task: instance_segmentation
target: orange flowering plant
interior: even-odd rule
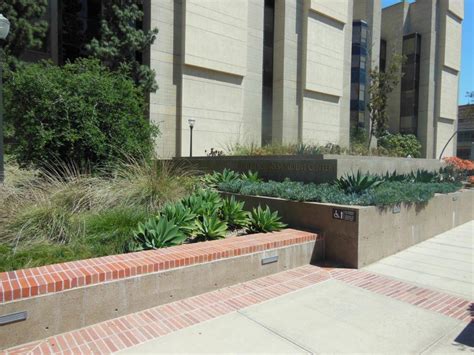
[[[469,176],[474,170],[474,162],[470,160],[466,160],[456,157],[445,157],[443,160],[447,163],[449,171],[451,169],[452,174],[457,181],[467,180],[470,184],[474,184],[474,176]]]
[[[465,171],[469,171],[474,170],[474,162],[470,160],[466,160],[456,157],[445,157],[444,160],[447,164],[457,170]]]

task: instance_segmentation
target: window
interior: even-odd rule
[[[350,108],[351,112],[351,129],[365,128],[365,108],[366,104],[365,99],[365,93],[367,77],[367,56],[368,28],[365,21],[353,21],[352,46],[351,71],[351,104]]]
[[[264,7],[264,17],[263,21],[264,23],[263,46],[264,44],[263,53],[262,89],[262,144],[268,144],[272,142],[272,116],[273,112],[272,108],[273,100],[273,65],[274,43],[274,20],[275,0],[265,0]]]
[[[387,47],[387,43],[386,41],[382,39],[380,45],[380,53],[379,68],[381,72],[385,72],[386,68],[386,57]]]
[[[59,33],[60,45],[60,63],[64,63],[68,60],[72,60],[86,55],[84,46],[93,38],[99,36],[100,30],[100,25],[102,10],[102,0],[68,0],[60,2],[61,24]]]
[[[417,33],[404,36],[403,43],[403,55],[407,58],[402,67],[402,71],[404,75],[401,81],[400,120],[400,133],[408,133],[417,135],[419,86],[420,64],[421,36]]]

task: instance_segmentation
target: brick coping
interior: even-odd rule
[[[7,272],[0,273],[0,304],[80,287],[92,285],[136,276],[229,258],[297,244],[301,244],[313,241],[321,237],[316,234],[292,229],[286,229],[279,232],[254,234],[240,237],[235,237],[219,240],[195,243],[154,250],[100,257]]]
[[[322,268],[310,265],[304,266],[188,298],[98,323],[90,326],[11,348],[5,350],[3,354],[111,354],[211,319],[243,309],[331,279],[336,280],[367,291],[380,294],[399,301],[464,322],[472,321],[471,307],[473,302],[462,298],[362,270]]]

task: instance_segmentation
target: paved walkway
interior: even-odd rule
[[[75,353],[108,353],[120,351],[127,353],[243,353],[249,352],[282,353],[374,353],[474,353],[474,338],[472,277],[473,259],[472,249],[474,221],[361,270],[321,268],[309,265],[122,317],[14,349],[19,352],[46,353],[54,352]],[[418,266],[412,253],[419,253],[419,262],[427,267]],[[450,261],[436,263],[441,257]]]
[[[371,265],[366,268],[366,270],[395,278],[429,288],[438,290],[469,299],[473,299],[474,291],[474,222],[470,222],[444,233]]]

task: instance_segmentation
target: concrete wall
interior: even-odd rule
[[[382,10],[382,38],[387,40],[387,57],[392,53],[402,53],[402,47],[403,35],[418,32],[421,36],[421,51],[420,74],[418,108],[418,128],[417,135],[422,144],[422,156],[429,158],[437,158],[449,138],[456,131],[458,90],[460,63],[462,21],[464,14],[464,0],[418,0],[411,4],[402,2]],[[390,130],[398,133],[400,114],[400,84],[390,96],[389,102],[390,122]],[[444,155],[449,156],[455,155],[455,140],[448,145]]]
[[[405,29],[409,6],[405,1],[391,6],[382,10],[382,25],[381,38],[385,40],[387,44],[386,51],[387,55],[386,68],[390,66],[392,55],[396,53],[401,54],[403,50],[403,37],[405,33]],[[400,114],[401,82],[394,89],[389,97],[388,102],[389,130],[394,133],[399,133]],[[400,76],[401,74],[401,67],[400,69]]]
[[[368,27],[368,36],[367,40],[368,46],[368,61],[366,64],[366,71],[367,75],[365,97],[367,103],[369,98],[369,94],[368,92],[370,80],[370,72],[374,67],[379,67],[380,55],[380,45],[382,29],[381,28],[382,15],[381,0],[357,0],[353,2],[353,20],[362,20],[366,22]],[[370,122],[370,118],[368,110],[364,110],[366,125]]]
[[[301,127],[301,140],[306,143],[316,143],[321,144],[336,143],[347,147],[349,139],[350,70],[352,25],[352,3],[342,0],[333,1],[325,0],[312,0],[306,2],[304,17],[303,74],[304,72],[303,82],[304,88],[302,102],[303,109]]]
[[[117,281],[98,284],[16,301],[0,305],[0,315],[23,311],[28,311],[28,320],[0,327],[0,350],[76,329],[117,317],[239,283],[304,265],[323,259],[323,240],[312,242],[236,257],[175,269],[122,279]],[[262,258],[278,254],[278,262],[262,265]]]
[[[439,57],[436,70],[437,79],[439,84],[436,93],[436,114],[437,124],[435,134],[436,156],[440,155],[442,150],[450,138],[457,128],[458,104],[457,105],[460,70],[461,51],[462,21],[464,13],[462,0],[444,0],[439,3],[439,35],[438,37]],[[456,155],[456,141],[454,138],[448,145],[442,156],[452,156]]]
[[[331,182],[339,177],[358,172],[382,175],[395,172],[400,173],[410,173],[419,170],[437,171],[445,165],[437,159],[390,158],[382,157],[368,157],[333,155],[322,155],[318,156],[256,156],[240,157],[236,156],[224,157],[214,157],[210,158],[204,157],[173,159],[178,166],[189,166],[192,170],[205,173],[227,169],[245,173],[250,170],[258,172],[260,177],[267,180],[282,181],[287,178],[296,181],[320,183]]]
[[[474,190],[463,190],[455,193],[437,195],[426,203],[421,204],[401,205],[398,210],[391,207],[383,208],[375,207],[345,206],[330,204],[291,201],[270,197],[234,195],[238,200],[245,201],[245,208],[268,205],[271,209],[279,212],[285,222],[292,227],[316,231],[325,238],[325,260],[336,262],[348,267],[359,268],[370,264],[455,227],[474,219]],[[334,207],[355,212],[356,218],[355,222],[333,219]]]
[[[150,116],[152,121],[159,124],[162,134],[157,140],[157,152],[162,157],[185,156],[189,154],[190,133],[188,119],[196,119],[193,134],[193,154],[199,156],[212,148],[221,149],[235,143],[260,145],[262,134],[262,81],[264,1],[260,0],[156,0],[149,5],[151,15],[150,26],[159,28],[160,32],[150,51],[150,65],[157,73],[159,90],[150,96]],[[352,19],[352,2],[344,0],[275,0],[273,73],[273,95],[271,124],[272,142],[279,144],[302,142],[325,144],[330,142],[346,146],[349,142],[350,74]]]
[[[159,125],[162,133],[157,140],[157,151],[160,156],[165,157],[189,155],[190,134],[188,120],[196,119],[193,135],[193,151],[195,155],[203,155],[212,148],[222,149],[228,144],[246,141],[250,143],[260,144],[262,115],[261,110],[263,47],[263,2],[258,0],[221,1],[217,0],[159,0],[151,2],[151,27],[158,27],[160,31],[157,39],[151,50],[151,66],[157,73],[158,91],[150,96],[150,119]]]
[[[272,142],[278,144],[295,143],[300,139],[301,99],[301,72],[303,33],[303,18],[304,0],[275,0],[275,8],[273,74],[273,101]]]

